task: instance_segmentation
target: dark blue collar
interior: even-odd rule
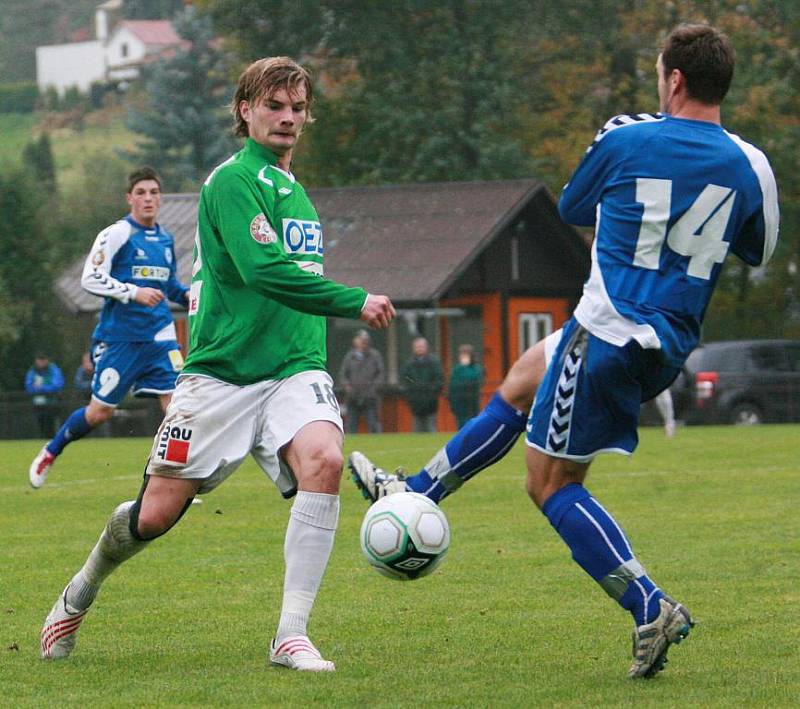
[[[154,226],[150,227],[139,224],[130,214],[125,216],[125,220],[129,222],[133,226],[139,230],[144,231],[148,233],[153,233],[157,234],[160,233],[160,226],[157,222]]]

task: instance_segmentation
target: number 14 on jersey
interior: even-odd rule
[[[662,246],[665,240],[670,249],[681,255],[689,257],[687,275],[709,280],[714,264],[723,262],[730,244],[723,240],[737,192],[729,188],[711,184],[707,185],[689,208],[671,228],[667,229],[672,204],[672,180],[649,178],[638,178],[636,190],[636,201],[643,204],[644,208],[634,258],[634,265],[653,270],[658,270]]]

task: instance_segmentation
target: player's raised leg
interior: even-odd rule
[[[341,430],[329,421],[313,421],[302,428],[284,450],[285,460],[294,472],[298,482],[298,492],[292,507],[286,533],[284,549],[285,562],[284,595],[278,627],[270,648],[270,660],[272,664],[303,671],[335,671],[334,663],[324,658],[309,639],[307,628],[314,602],[328,563],[338,522],[339,508],[339,486],[343,461]]]
[[[530,407],[546,368],[546,364],[560,337],[560,330],[527,350],[514,364],[496,393],[484,409],[475,417],[469,420],[443,448],[416,474],[408,477],[387,473],[372,463],[363,453],[353,452],[348,461],[353,480],[367,499],[374,501],[387,494],[408,490],[424,494],[436,503],[454,492],[477,473],[501,459],[510,451],[525,428]]]
[[[77,633],[104,580],[125,561],[139,552],[153,539],[165,533],[176,523],[188,506],[198,487],[198,481],[155,477],[147,477],[137,500],[123,503],[114,510],[99,539],[83,566],[73,577],[56,601],[46,619],[41,632],[41,656],[45,659],[65,659],[75,647]]]

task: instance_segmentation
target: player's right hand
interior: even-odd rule
[[[388,296],[368,294],[367,299],[361,311],[360,319],[367,323],[371,327],[378,329],[383,329],[387,327],[395,316],[396,312]]]
[[[150,307],[154,307],[164,299],[164,295],[161,290],[147,287],[138,287],[136,294],[133,299],[138,303]]]

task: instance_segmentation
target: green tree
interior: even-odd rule
[[[86,337],[75,335],[85,330],[65,308],[53,291],[55,281],[76,258],[85,257],[98,231],[125,213],[124,197],[126,165],[111,155],[87,155],[82,180],[66,187],[56,210],[51,189],[39,180],[28,164],[0,173],[0,277],[0,381],[0,390],[13,391],[22,389],[22,379],[36,349],[45,347],[56,362],[68,366],[78,362],[88,343]]]
[[[611,115],[658,110],[655,62],[661,40],[680,22],[711,22],[730,34],[739,59],[732,89],[723,106],[723,125],[764,150],[772,162],[781,195],[781,239],[770,266],[755,271],[730,258],[706,318],[705,338],[800,335],[800,289],[796,283],[800,260],[800,131],[797,117],[800,113],[800,3],[790,0],[597,0],[509,0],[503,4],[487,0],[401,0],[391,3],[364,3],[357,0],[311,0],[303,4],[284,0],[197,0],[198,7],[211,15],[245,64],[268,51],[299,57],[317,74],[319,119],[309,130],[296,155],[299,170],[308,184],[355,183],[478,179],[536,175],[557,195],[596,132]]]
[[[287,55],[293,57],[309,56],[321,46],[329,26],[333,20],[329,11],[330,3],[323,0],[304,0],[300,2],[293,0],[196,0],[195,5],[214,19],[214,27],[234,45],[241,60],[247,63],[267,55]],[[377,3],[363,3],[365,11]]]
[[[198,16],[191,7],[176,19],[176,29],[191,45],[178,51],[173,58],[155,63],[146,71],[143,91],[136,96],[136,103],[129,107],[128,126],[143,137],[135,151],[126,153],[127,158],[136,162],[151,164],[161,172],[171,189],[194,189],[211,169],[232,152],[236,143],[232,137],[227,109],[231,88],[225,55],[215,46],[211,18]]]
[[[48,132],[42,132],[38,140],[29,142],[23,150],[23,163],[41,186],[52,194],[56,193],[56,181],[55,162],[53,156],[51,143]]]
[[[3,81],[32,81],[36,79],[35,51],[37,46],[67,42],[74,31],[82,27],[91,27],[98,0],[3,0],[0,15],[0,75]]]
[[[123,216],[128,208],[125,201],[126,176],[133,166],[117,156],[97,151],[86,156],[81,166],[79,179],[65,185],[60,196],[59,229],[61,237],[57,246],[57,257],[62,266],[87,255],[95,237],[100,230]]]
[[[125,18],[130,19],[170,19],[180,11],[184,6],[184,0],[125,0],[123,10]]]
[[[358,80],[333,99],[337,105],[336,117],[350,127],[351,139],[343,145],[328,144],[333,157],[359,182],[407,182],[505,178],[530,174],[533,165],[520,140],[520,110],[528,98],[519,93],[520,67],[512,62],[512,47],[533,28],[520,19],[521,4],[449,1],[434,4],[415,0],[402,3],[374,3],[365,11],[357,1],[331,3],[334,22],[328,38],[330,59],[325,66],[334,76],[348,75],[354,65]]]
[[[513,49],[527,33],[535,30],[525,2],[510,0],[506,3],[409,0],[391,3],[364,3],[357,0],[311,2],[297,5],[279,0],[272,2],[251,2],[243,12],[237,2],[202,3],[227,31],[234,33],[242,53],[251,59],[267,45],[272,53],[305,56],[319,78],[321,121],[309,130],[309,139],[298,151],[298,163],[305,179],[316,184],[400,182],[515,177],[530,173],[533,163],[520,142],[520,108],[527,98],[519,93],[520,67],[512,61]]]
[[[14,346],[21,338],[25,324],[30,319],[31,307],[29,303],[14,298],[1,277],[0,279],[0,358],[5,364],[13,358],[8,355]],[[15,366],[4,365],[5,372],[0,372],[0,392],[4,389],[15,390],[22,388],[21,383],[16,377],[19,373]]]
[[[0,370],[0,388],[21,389],[21,377],[27,369],[32,352],[38,347],[59,348],[62,334],[52,329],[49,314],[53,308],[51,285],[54,262],[47,244],[59,238],[54,229],[46,229],[38,186],[28,171],[19,167],[0,176],[0,253],[4,254],[0,262],[0,299],[6,324],[4,337],[0,336],[0,359],[5,364]],[[47,342],[40,341],[40,337],[47,337]]]

